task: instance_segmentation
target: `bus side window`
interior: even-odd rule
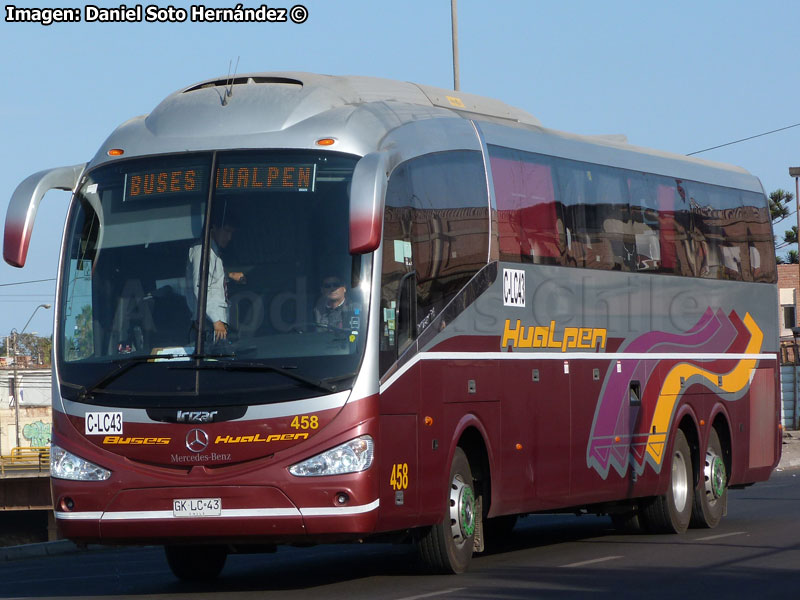
[[[380,373],[384,374],[417,336],[429,326],[456,295],[487,263],[489,235],[489,206],[483,160],[479,151],[453,151],[430,154],[414,158],[398,166],[391,175],[387,187],[384,218],[381,287],[381,338]]]
[[[597,248],[593,268],[635,271],[637,262],[636,243],[630,215],[629,193],[627,184],[622,171],[603,167],[593,167],[594,176],[592,182],[594,188],[595,236]]]
[[[384,217],[381,280],[380,321],[379,368],[381,376],[394,364],[398,356],[398,319],[401,285],[407,274],[413,270],[413,262],[411,236],[413,212],[409,190],[407,163],[397,167],[391,175],[387,187]]]
[[[588,180],[586,170],[573,166],[572,161],[560,160],[557,169],[559,185],[559,195],[563,204],[566,235],[566,253],[569,265],[580,267],[586,267],[586,259],[591,247],[591,241],[588,234],[588,227],[586,215],[586,205],[589,201],[587,186]]]
[[[408,273],[401,279],[398,293],[396,321],[397,333],[397,356],[400,357],[416,338],[417,333],[416,290],[416,273],[413,271]]]
[[[498,222],[500,259],[516,262],[531,262],[535,264],[546,264],[563,265],[566,242],[561,205],[556,202],[556,197],[552,159],[541,155],[490,145],[489,149],[498,215]]]
[[[627,194],[623,192],[621,177],[615,177],[604,167],[573,161],[561,160],[558,168],[559,188],[564,208],[567,238],[567,255],[574,266],[604,270],[626,270],[631,252],[627,250],[625,240],[628,227],[627,211],[628,213]]]
[[[634,239],[635,255],[633,271],[663,271],[662,246],[660,242],[659,227],[658,197],[659,189],[651,179],[644,174],[638,173],[632,173],[628,175],[627,181],[630,198],[630,207],[632,232]],[[670,264],[674,264],[674,250],[668,257]]]
[[[771,221],[766,199],[762,194],[750,192],[744,192],[742,196],[743,209],[747,226],[747,240],[750,270],[752,281],[772,283],[776,281],[777,277],[774,255]]]
[[[745,229],[740,221],[741,209],[739,192],[726,188],[693,182],[684,182],[688,192],[693,228],[694,247],[696,259],[696,276],[714,279],[742,280],[742,256],[745,251],[746,237]]]
[[[413,266],[416,273],[416,308],[419,333],[431,324],[448,303],[487,262],[489,232],[488,201],[485,172],[481,155],[476,151],[450,151],[422,156],[408,161],[410,203],[413,208],[411,239]]]

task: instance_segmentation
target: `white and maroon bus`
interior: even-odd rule
[[[262,73],[202,82],[170,95],[148,115],[129,120],[114,131],[89,163],[33,174],[16,189],[6,219],[4,258],[23,267],[38,204],[49,188],[73,191],[60,258],[54,340],[52,487],[55,515],[63,535],[80,543],[164,544],[171,569],[184,580],[215,577],[230,552],[258,551],[279,544],[378,539],[415,540],[423,560],[436,571],[461,572],[484,544],[510,532],[518,515],[569,510],[608,514],[618,526],[679,534],[689,526],[714,527],[726,511],[727,489],[766,480],[779,459],[776,271],[769,211],[760,181],[741,169],[630,146],[620,140],[582,137],[543,128],[532,115],[491,99],[404,82],[295,73]]]

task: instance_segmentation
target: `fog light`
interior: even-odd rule
[[[336,502],[338,505],[342,505],[346,504],[349,500],[349,497],[347,493],[343,492],[339,492],[336,496]]]

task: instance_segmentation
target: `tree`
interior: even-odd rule
[[[13,334],[9,334],[9,342],[11,345],[9,354],[15,354],[20,357],[30,357],[30,362],[34,364],[50,364],[50,357],[52,345],[52,337],[41,337],[32,333],[16,334],[16,353],[14,347],[14,338]],[[6,354],[4,337],[2,344],[2,355]]]
[[[770,212],[773,228],[779,223],[791,215],[791,203],[794,199],[794,194],[783,189],[779,188],[769,194],[769,204]],[[797,225],[785,231],[781,242],[776,243],[776,251],[797,243]],[[776,259],[779,264],[783,264],[787,262],[797,264],[797,251],[792,251],[785,257],[776,254]],[[794,259],[792,259],[791,252],[794,252]]]
[[[773,225],[777,224],[789,216],[791,213],[789,204],[794,199],[794,195],[790,192],[779,188],[769,194],[769,203],[771,218]]]
[[[94,351],[93,344],[92,313],[92,309],[91,305],[84,305],[80,313],[76,318],[74,333],[75,335],[67,340],[67,348],[66,352],[69,359],[74,360],[85,358],[92,355]]]

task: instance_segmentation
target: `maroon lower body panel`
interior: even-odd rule
[[[56,514],[62,534],[70,539],[112,543],[150,543],[162,541],[177,542],[201,538],[205,541],[258,542],[273,540],[307,539],[311,536],[356,536],[371,533],[377,520],[378,501],[356,505],[349,503],[343,506],[329,505],[298,507],[279,489],[267,486],[202,486],[125,490],[116,495],[104,511],[88,512],[56,510]]]

